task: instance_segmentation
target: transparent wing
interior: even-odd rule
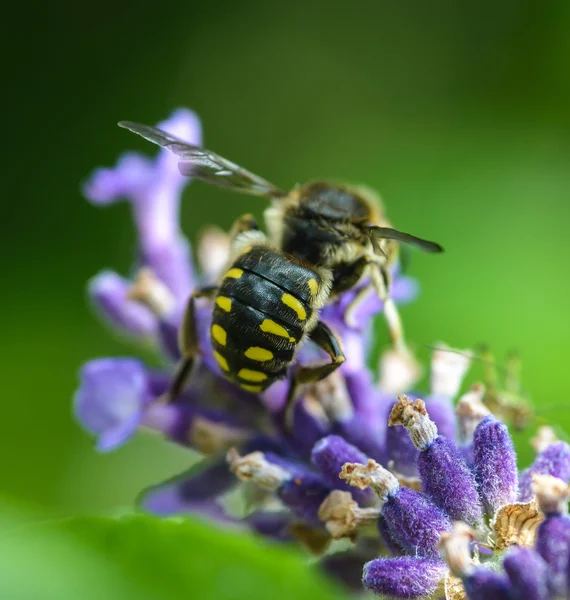
[[[118,125],[173,153],[180,158],[178,165],[181,175],[195,177],[207,183],[235,191],[260,196],[276,198],[285,196],[287,194],[267,181],[213,152],[186,143],[182,140],[157,128],[122,120]]]
[[[423,251],[433,253],[439,253],[444,251],[443,247],[437,243],[426,240],[388,227],[370,226],[371,234],[378,239],[390,239],[407,244],[411,245]]]

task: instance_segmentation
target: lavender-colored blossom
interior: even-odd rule
[[[425,403],[419,399],[414,402],[410,401],[405,395],[401,395],[390,416],[389,424],[393,426],[402,425],[407,431],[419,455],[417,461],[422,488],[435,503],[446,511],[453,520],[462,520],[471,525],[477,525],[482,519],[482,508],[479,500],[476,481],[473,474],[452,441],[438,434],[438,429],[427,413]]]
[[[548,566],[538,553],[529,548],[513,547],[505,557],[503,562],[503,566],[509,578],[513,592],[512,595],[513,600],[549,600],[548,579],[549,577]]]
[[[412,599],[423,598],[433,593],[438,587],[447,570],[445,564],[440,561],[410,556],[405,557],[383,558],[372,560],[364,565],[362,581],[365,588],[377,594],[381,594],[394,598],[401,598]]]
[[[166,150],[160,150],[155,160],[133,153],[124,154],[114,168],[97,169],[84,186],[84,195],[95,204],[106,205],[125,198],[130,202],[139,237],[141,263],[149,266],[168,287],[176,297],[183,301],[187,298],[194,284],[192,264],[189,245],[180,231],[178,217],[181,193],[190,180],[178,173],[178,159]],[[181,138],[194,145],[201,145],[201,127],[196,114],[184,109],[179,109],[172,114],[171,118],[158,125],[164,130]]]
[[[480,494],[484,509],[488,514],[494,514],[496,510],[502,506],[516,501],[518,492],[518,471],[516,463],[516,456],[513,443],[505,424],[490,415],[481,421],[474,433],[473,450],[475,471]]]
[[[82,367],[80,375],[81,384],[74,397],[74,409],[76,417],[87,430],[98,436],[97,447],[100,451],[109,451],[122,444],[135,433],[142,419],[144,409],[151,401],[146,370],[140,361],[128,358],[106,359],[91,360]]]
[[[465,578],[464,583],[465,590],[470,600],[512,600],[513,590],[506,576],[494,572],[485,568],[476,568],[471,575]]]
[[[532,485],[532,478],[534,474],[541,474],[553,476],[567,482],[570,478],[570,445],[561,441],[555,441],[547,446],[543,451],[539,453],[532,465],[521,474],[519,485],[519,499],[524,502],[530,501],[533,496]]]
[[[187,513],[198,514],[284,542],[299,542],[319,555],[332,539],[344,538],[354,544],[344,553],[322,557],[319,566],[353,588],[364,563],[364,587],[392,598],[417,598],[442,592],[444,583],[465,588],[468,598],[554,600],[569,594],[570,528],[559,497],[537,492],[542,513],[537,514],[536,504],[511,504],[532,497],[531,481],[537,473],[561,476],[563,492],[570,473],[570,447],[560,442],[550,443],[521,480],[519,499],[514,450],[505,425],[487,414],[481,389],[475,386],[458,401],[457,418],[452,407],[471,359],[470,352],[452,350],[439,344],[433,356],[425,420],[414,414],[404,427],[387,427],[397,395],[410,392],[423,372],[414,354],[403,348],[382,351],[377,380],[368,366],[368,352],[372,342],[372,317],[385,308],[372,290],[354,310],[351,303],[367,279],[326,306],[320,316],[338,336],[348,359],[337,372],[318,383],[302,387],[292,407],[285,406],[293,371],[259,396],[242,390],[224,377],[214,357],[210,340],[212,304],[206,297],[196,300],[198,353],[184,391],[171,403],[163,403],[180,356],[177,337],[188,296],[198,284],[217,282],[230,253],[230,238],[224,231],[207,229],[197,247],[199,269],[192,264],[190,248],[177,222],[181,195],[189,179],[179,174],[177,157],[162,149],[154,160],[134,153],[124,155],[114,168],[97,170],[83,189],[93,203],[103,205],[125,199],[130,202],[138,236],[138,251],[132,279],[104,270],[89,283],[89,295],[96,308],[115,330],[153,347],[161,357],[161,369],[155,372],[136,359],[99,359],[85,364],[75,399],[75,413],[82,425],[96,437],[98,450],[111,450],[126,442],[139,428],[151,429],[178,444],[199,452],[200,462],[188,472],[145,491],[140,500],[143,509],[162,516]],[[200,125],[193,113],[181,110],[160,126],[192,144],[200,144]],[[407,302],[416,294],[416,283],[399,272],[397,263],[392,267],[392,299]],[[227,510],[227,493],[247,494],[246,514],[240,517]],[[296,356],[300,364],[328,360],[309,340]],[[479,540],[491,546],[480,556],[482,564],[475,566],[472,551]],[[452,520],[465,521],[474,528],[453,538]],[[544,513],[548,516],[539,528],[535,548],[507,549],[511,545],[532,546],[535,526]],[[442,543],[449,568],[444,565],[438,549]],[[544,597],[545,568],[549,595]],[[503,570],[499,553],[506,549]],[[448,582],[448,571],[460,579]]]
[[[219,505],[211,501],[212,497],[219,496],[237,485],[236,477],[228,470],[225,459],[217,459],[207,464],[200,464],[155,488],[151,488],[145,491],[139,501],[140,506],[147,511],[160,516],[168,516],[174,514],[189,514],[196,513],[203,514],[207,505],[211,505],[208,515],[216,517],[224,511]]]
[[[88,294],[92,303],[102,319],[119,332],[137,338],[151,338],[157,335],[158,323],[156,316],[148,307],[130,299],[129,294],[132,282],[111,271],[107,270],[100,273],[89,281],[88,288]]]

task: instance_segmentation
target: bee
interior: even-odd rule
[[[122,120],[119,125],[172,152],[180,158],[178,165],[180,173],[232,191],[268,198],[271,205],[263,212],[268,235],[263,234],[251,214],[239,218],[232,229],[233,249],[231,264],[217,286],[197,290],[190,299],[180,334],[183,359],[172,387],[171,397],[180,393],[198,351],[194,314],[194,299],[208,295],[215,301],[211,337],[217,362],[227,377],[251,392],[261,392],[278,379],[284,377],[298,347],[308,337],[330,355],[330,364],[300,367],[295,372],[289,398],[293,397],[297,385],[317,381],[329,375],[345,361],[338,339],[318,317],[321,308],[368,276],[370,283],[359,290],[346,313],[347,321],[372,288],[384,303],[384,312],[393,346],[407,353],[399,315],[390,295],[390,268],[398,256],[398,241],[428,252],[443,252],[441,245],[392,228],[381,210],[376,196],[364,188],[319,181],[299,185],[287,192],[215,153],[189,144],[159,129]]]

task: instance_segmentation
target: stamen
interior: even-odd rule
[[[470,444],[473,440],[473,435],[477,426],[490,412],[483,402],[485,391],[485,386],[481,383],[474,383],[469,391],[462,395],[459,400],[456,407],[456,414],[458,418],[459,430],[459,436],[463,444]]]
[[[393,407],[390,415],[388,424],[389,426],[402,425],[406,428],[410,436],[411,441],[418,450],[422,451],[428,448],[433,442],[438,434],[437,425],[430,419],[426,410],[424,400],[418,399],[413,402],[406,396],[402,394],[398,398],[397,404]]]
[[[282,484],[292,479],[290,474],[280,467],[266,460],[264,453],[260,452],[254,452],[241,457],[236,449],[232,448],[228,452],[226,457],[231,469],[241,481],[250,481],[268,491],[275,491],[280,488]]]
[[[464,578],[472,574],[474,567],[469,547],[472,540],[475,539],[475,532],[468,526],[461,522],[455,522],[451,531],[445,532],[441,535],[439,546],[442,553],[453,575],[457,577]]]
[[[128,298],[132,300],[137,301],[145,305],[149,308],[159,317],[166,317],[174,310],[176,303],[175,297],[164,283],[156,277],[153,271],[149,268],[142,268],[138,273],[134,283],[128,292]]]
[[[321,505],[318,512],[319,519],[324,522],[327,529],[334,539],[340,539],[346,537],[353,537],[356,531],[359,526],[374,525],[381,515],[381,509],[376,507],[364,508],[360,508],[349,492],[338,490],[334,490],[327,497]]]
[[[379,498],[382,506],[387,501],[389,497],[397,493],[400,487],[397,479],[387,470],[372,459],[369,459],[367,465],[356,463],[344,463],[339,477],[344,480],[350,485],[362,490],[370,487],[376,494]]]
[[[554,514],[568,514],[568,502],[570,498],[570,487],[562,480],[551,475],[533,474],[532,479],[532,486],[533,490],[536,495],[540,509],[545,515]]]

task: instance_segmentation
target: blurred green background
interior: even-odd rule
[[[486,341],[501,359],[508,349],[517,348],[524,358],[524,382],[542,416],[570,427],[568,367],[570,284],[568,277],[570,198],[570,2],[515,1],[466,3],[409,1],[245,3],[147,2],[132,4],[104,0],[90,5],[65,1],[54,7],[15,7],[29,38],[22,42],[18,26],[3,41],[10,58],[4,72],[6,110],[3,125],[5,145],[2,232],[3,275],[1,492],[56,513],[75,513],[129,505],[141,487],[171,475],[188,465],[187,454],[154,438],[142,436],[113,455],[95,455],[91,441],[72,420],[70,404],[79,365],[93,356],[130,354],[133,350],[110,335],[91,314],[85,302],[85,281],[105,266],[126,273],[132,261],[133,233],[126,204],[99,210],[82,199],[78,185],[96,166],[113,164],[120,153],[131,148],[151,151],[150,147],[115,126],[120,118],[156,123],[180,105],[192,108],[202,116],[206,145],[284,187],[316,177],[367,183],[381,192],[395,226],[443,243],[448,251],[443,257],[414,255],[410,270],[422,283],[421,300],[403,310],[408,335],[419,347],[440,340],[461,348]],[[265,203],[194,183],[187,192],[182,222],[192,240],[202,224],[213,221],[226,228],[245,209],[260,215]]]

